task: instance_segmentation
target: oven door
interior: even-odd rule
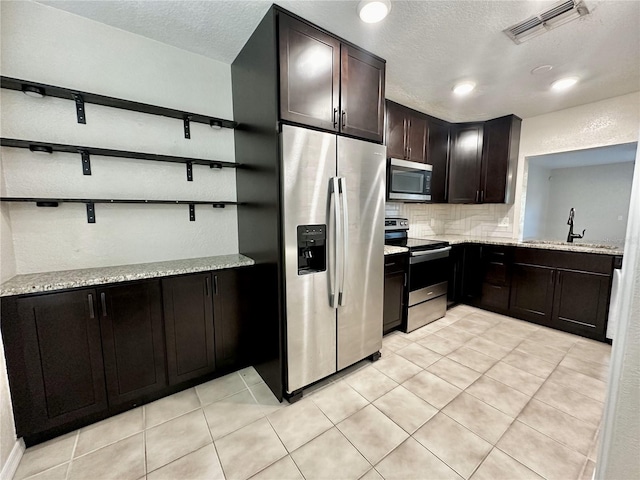
[[[431,201],[431,185],[432,165],[425,164],[397,159],[389,159],[387,178],[387,195],[389,200],[414,201]]]
[[[447,293],[447,284],[449,273],[449,253],[451,246],[439,249],[421,252],[412,252],[410,259],[409,280],[409,307],[413,306],[430,299],[438,297]]]

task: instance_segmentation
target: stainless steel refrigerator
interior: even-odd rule
[[[386,146],[288,125],[283,125],[281,136],[282,223],[285,269],[286,326],[285,330],[286,368],[285,374],[286,390],[289,394],[379,351],[382,343],[384,264],[384,211]]]

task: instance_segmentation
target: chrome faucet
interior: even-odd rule
[[[567,239],[567,242],[572,243],[574,239],[579,239],[583,238],[586,231],[586,229],[584,230],[583,231],[581,235],[579,234],[575,234],[573,233],[574,221],[575,209],[571,207],[569,217],[567,224],[568,225],[570,226]]]

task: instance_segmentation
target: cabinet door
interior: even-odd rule
[[[408,160],[416,162],[425,163],[426,159],[427,120],[426,122],[426,117],[415,114],[410,114],[407,118],[407,150]]]
[[[213,311],[213,283],[210,273],[176,277],[162,280],[162,285],[169,383],[173,385],[187,380],[205,375],[215,370],[214,322]]]
[[[68,292],[34,296],[17,299],[2,299],[2,330],[17,433],[18,437],[41,432],[107,409],[107,404],[99,324],[95,289],[82,289]]]
[[[404,303],[405,273],[401,272],[394,272],[396,273],[385,274],[384,289],[383,327],[383,333],[387,333],[397,327],[401,325],[403,317]]]
[[[450,265],[449,270],[448,286],[447,301],[448,307],[452,306],[462,301],[463,297],[462,293],[463,285],[464,246],[460,245],[453,245],[449,257],[449,261]]]
[[[386,101],[386,124],[385,143],[387,147],[387,158],[406,159],[406,109],[402,106],[393,102]]]
[[[385,63],[369,54],[354,47],[341,44],[341,85],[340,94],[341,116],[341,132],[353,136],[382,143],[384,124]]]
[[[479,188],[483,133],[483,124],[468,124],[454,127],[452,135],[452,152],[449,167],[449,186],[448,199],[449,203],[479,203]]]
[[[278,15],[279,27],[280,109],[280,119],[328,130],[338,131],[340,72],[340,42],[333,37],[320,31],[305,23],[283,14]]]
[[[552,327],[572,333],[583,335],[600,340],[605,340],[607,315],[611,281],[611,277],[606,275],[558,269],[557,274],[552,321]]]
[[[426,163],[433,165],[431,181],[431,203],[446,203],[447,199],[448,164],[449,158],[449,125],[429,120],[427,134]]]
[[[513,192],[509,191],[515,188],[515,179],[520,133],[520,119],[511,115],[485,122],[484,129],[481,182],[480,191],[480,201],[484,203],[513,203]]]
[[[100,297],[100,326],[102,334],[105,369],[108,396],[110,405],[123,404],[136,405],[144,395],[163,389],[167,384],[165,365],[165,346],[162,316],[162,306],[160,284],[159,280],[154,280],[104,288],[97,291]]]
[[[555,272],[553,268],[517,263],[513,265],[509,312],[514,317],[550,326],[555,280]]]
[[[214,311],[215,347],[216,364],[220,368],[225,368],[245,366],[248,360],[248,353],[245,349],[246,332],[240,302],[240,286],[243,282],[243,275],[247,275],[246,271],[235,269],[217,271],[213,273]]]
[[[467,304],[474,305],[479,305],[482,293],[482,251],[483,247],[480,245],[467,245],[464,249],[463,272],[463,282],[462,297]]]

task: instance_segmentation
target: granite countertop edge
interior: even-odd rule
[[[433,236],[425,236],[424,239],[430,239],[446,241],[453,245],[466,243],[511,246],[527,248],[566,251],[570,252],[589,253],[608,255],[623,255],[623,248],[611,249],[585,246],[578,244],[560,244],[529,241],[525,242],[513,239],[503,238],[486,238],[472,237],[461,235],[437,235]]]
[[[384,256],[391,255],[405,253],[409,251],[408,247],[396,246],[388,245],[384,245]]]
[[[255,260],[240,254],[229,254],[216,256],[158,262],[71,270],[36,273],[15,276],[0,285],[0,297],[4,297],[46,292],[139,280],[210,271],[254,265]]]

